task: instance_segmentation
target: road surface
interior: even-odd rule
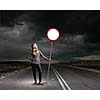
[[[31,67],[29,67],[18,72],[15,72],[14,74],[7,76],[9,77],[1,78],[0,81],[0,90],[99,90],[100,88],[100,73],[98,73],[86,70],[79,69],[65,66],[66,67],[58,66],[60,67],[56,66],[52,66],[51,70],[50,71],[50,77],[48,83],[49,84],[39,85],[33,85],[33,82],[32,71]],[[45,84],[46,80],[47,71],[47,67],[46,65],[42,65],[43,73],[43,81]]]

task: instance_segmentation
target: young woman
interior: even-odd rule
[[[42,70],[40,62],[40,57],[42,56],[45,60],[49,61],[49,59],[45,56],[44,55],[39,49],[36,43],[35,43],[33,44],[32,45],[32,59],[29,59],[32,61],[31,66],[32,64],[32,68],[34,80],[35,81],[34,84],[44,85],[43,84],[41,81],[42,81]],[[37,69],[39,76],[39,83],[37,83],[36,72]],[[28,59],[30,58],[28,57],[27,57]]]

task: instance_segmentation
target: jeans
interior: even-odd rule
[[[35,83],[37,82],[36,73],[36,71],[38,71],[39,81],[40,83],[42,79],[42,69],[40,64],[32,64],[32,68],[33,76]]]

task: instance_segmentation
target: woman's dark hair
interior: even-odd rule
[[[33,44],[31,44],[31,48],[33,49]]]

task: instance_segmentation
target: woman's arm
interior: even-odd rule
[[[40,52],[40,54],[45,60],[50,61],[43,53],[39,50]]]

